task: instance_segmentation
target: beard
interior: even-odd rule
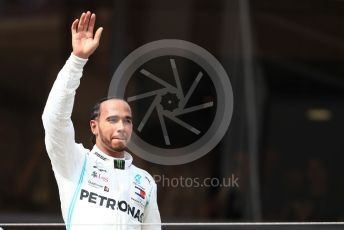
[[[111,140],[106,138],[103,134],[101,130],[99,130],[99,136],[104,145],[107,149],[112,151],[115,152],[122,152],[126,149],[126,145],[125,145],[121,142],[120,142],[115,146],[112,145]]]

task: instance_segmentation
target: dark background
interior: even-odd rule
[[[73,118],[77,141],[91,148],[88,120],[90,109],[99,98],[106,96],[112,75],[122,60],[132,51],[142,45],[155,40],[170,38],[190,41],[206,49],[218,59],[230,77],[234,93],[234,111],[230,127],[221,142],[206,156],[188,164],[176,166],[165,166],[149,163],[135,156],[135,163],[151,173],[168,177],[230,178],[233,173],[239,178],[239,188],[178,188],[165,187],[158,183],[158,201],[163,222],[233,221],[339,221],[344,219],[344,183],[342,179],[344,107],[343,59],[344,55],[344,1],[338,0],[253,0],[232,1],[220,0],[167,1],[151,0],[60,1],[56,0],[0,0],[0,122],[1,157],[0,166],[0,222],[52,222],[61,221],[60,207],[56,183],[44,145],[44,132],[41,121],[41,116],[47,96],[59,70],[63,66],[71,51],[70,25],[83,11],[90,10],[97,14],[97,25],[104,27],[101,44],[86,66],[76,97]]]

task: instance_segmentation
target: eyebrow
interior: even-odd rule
[[[111,116],[110,116],[105,119],[107,120],[116,119],[121,118],[119,116],[115,115]],[[132,119],[132,117],[130,116],[126,116],[122,118],[127,119],[133,120]]]

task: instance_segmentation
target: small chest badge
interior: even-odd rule
[[[124,169],[125,167],[125,160],[120,160],[116,159],[115,161],[114,159],[114,168],[120,169]]]
[[[136,184],[140,184],[141,182],[141,175],[137,174],[137,176],[136,174],[134,178],[136,183]]]
[[[139,196],[140,198],[145,199],[146,195],[146,192],[141,188],[137,186],[135,186],[135,190],[136,188],[135,194]]]

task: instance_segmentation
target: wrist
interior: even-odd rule
[[[84,65],[87,63],[88,59],[82,58],[78,56],[76,56],[72,51],[71,55],[68,60],[74,67],[74,68],[79,69],[83,69]]]
[[[78,52],[77,52],[73,50],[72,54],[77,57],[83,59],[87,60],[87,59],[90,57],[82,53]]]

